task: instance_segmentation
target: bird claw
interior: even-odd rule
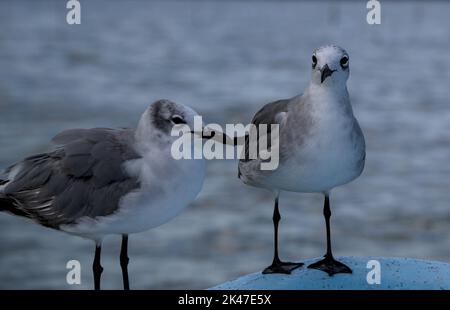
[[[292,271],[304,265],[303,263],[285,262],[274,262],[269,266],[264,269],[262,273],[265,274],[291,274]]]
[[[333,256],[329,256],[325,255],[323,259],[319,261],[308,266],[309,269],[315,269],[320,270],[327,273],[330,277],[336,274],[341,273],[352,273],[352,271],[349,267],[342,263],[334,259]]]

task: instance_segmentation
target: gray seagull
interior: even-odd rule
[[[129,289],[127,248],[129,234],[141,232],[161,225],[170,220],[195,199],[202,187],[205,174],[205,161],[184,159],[176,160],[171,156],[171,144],[177,137],[170,136],[173,127],[187,125],[193,129],[194,117],[198,114],[189,107],[166,100],[159,100],[150,105],[143,114],[136,129],[111,129],[103,128],[66,130],[52,139],[58,145],[53,151],[29,157],[11,166],[0,174],[0,210],[30,219],[43,226],[96,241],[93,268],[95,289],[100,289],[100,280],[103,269],[100,262],[102,240],[106,235],[113,234],[123,235],[120,257],[124,289]],[[200,133],[191,132],[205,138],[209,138]]]
[[[351,268],[334,259],[331,248],[330,225],[330,194],[332,189],[352,181],[362,173],[365,162],[365,140],[360,127],[353,113],[346,84],[349,76],[349,55],[343,48],[333,45],[328,45],[315,49],[312,56],[312,73],[311,80],[304,93],[289,99],[279,100],[266,105],[256,113],[252,121],[254,125],[267,124],[279,124],[279,167],[274,170],[260,170],[261,158],[252,159],[247,156],[239,161],[239,177],[245,184],[270,190],[274,193],[275,201],[273,217],[274,231],[274,256],[272,264],[263,271],[263,273],[289,273],[303,264],[299,263],[281,262],[278,253],[278,224],[281,218],[278,205],[280,191],[288,191],[304,193],[322,193],[324,197],[323,213],[325,218],[327,247],[325,258],[307,267],[325,271],[331,276],[337,273],[352,273]],[[247,134],[245,143],[247,151],[249,143],[249,136]]]

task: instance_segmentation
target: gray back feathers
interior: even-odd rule
[[[256,113],[252,120],[252,124],[256,125],[257,134],[257,138],[259,142],[259,124],[267,124],[267,130],[268,130],[267,134],[270,138],[271,129],[271,124],[279,124],[279,119],[277,116],[282,112],[287,112],[290,99],[285,99],[272,102],[267,104]],[[245,158],[241,159],[240,162],[245,162],[253,160],[249,158],[249,135],[246,135],[245,140]],[[267,147],[270,147],[270,139],[268,139],[267,143]]]
[[[53,141],[61,146],[52,152],[31,156],[9,168],[20,167],[18,174],[11,180],[2,180],[8,182],[0,194],[0,198],[9,203],[8,211],[31,218],[45,226],[57,228],[61,225],[74,223],[80,218],[85,216],[93,218],[111,214],[117,210],[120,198],[129,192],[139,187],[139,181],[127,175],[123,168],[123,163],[140,157],[133,148],[134,136],[134,131],[127,129],[115,130],[103,128],[79,129],[65,131],[57,135]],[[15,210],[11,211],[11,204]]]

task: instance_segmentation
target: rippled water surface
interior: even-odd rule
[[[48,149],[50,138],[61,130],[75,127],[134,126],[147,105],[159,98],[168,98],[192,106],[209,122],[226,123],[249,122],[254,112],[265,103],[301,93],[309,81],[311,51],[322,44],[337,43],[350,52],[351,72],[349,88],[355,113],[366,136],[367,146],[367,167],[359,179],[334,191],[332,196],[334,249],[336,255],[403,256],[450,261],[450,151],[450,36],[449,3],[382,3],[382,25],[370,27],[365,21],[365,1],[352,2],[226,1],[82,1],[82,25],[70,26],[65,23],[65,1],[0,1],[0,167],[4,168],[27,155]],[[250,272],[258,271],[270,262],[272,253],[272,199],[265,191],[243,185],[237,178],[237,162],[230,160],[209,162],[208,178],[197,201],[174,220],[162,227],[130,237],[130,273],[133,288],[205,288]],[[0,214],[0,288],[41,288],[64,289],[92,287],[91,264],[94,246],[91,242],[46,229],[6,214]],[[283,258],[297,260],[321,255],[325,251],[321,195],[284,193],[281,198],[281,253]],[[118,258],[120,238],[110,236],[103,246],[104,288],[121,288],[121,276]],[[74,287],[65,284],[66,261],[76,259],[82,263],[82,285]]]

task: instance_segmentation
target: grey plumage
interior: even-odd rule
[[[311,108],[305,99],[303,93],[292,98],[275,101],[267,104],[260,109],[255,115],[252,120],[252,124],[256,125],[257,135],[257,143],[259,144],[260,135],[259,134],[259,125],[263,124],[267,124],[267,136],[270,137],[271,131],[271,124],[277,124],[280,126],[279,147],[279,159],[281,164],[288,157],[292,147],[300,147],[310,132],[313,125],[312,120],[310,116]],[[245,136],[245,157],[240,160],[238,168],[238,177],[242,178],[243,174],[245,175],[244,182],[257,184],[256,179],[262,175],[267,175],[272,173],[272,171],[263,171],[258,168],[262,161],[258,155],[256,159],[249,158],[249,135]],[[290,130],[281,130],[282,127],[286,125],[287,119],[286,112],[295,111],[297,115],[298,121],[290,123]],[[267,147],[271,148],[271,138],[267,139]],[[291,145],[293,141],[297,144],[295,146]]]
[[[271,124],[279,124],[279,120],[278,115],[283,112],[287,112],[290,99],[283,99],[273,102],[269,103],[264,106],[256,113],[251,122],[253,124],[256,126],[257,138],[259,141],[259,125],[264,124],[268,125],[267,129],[268,129],[267,135],[270,136]],[[242,162],[247,162],[255,159],[249,158],[249,135],[245,135],[245,157],[239,160]],[[270,147],[270,139],[268,139],[268,143],[267,147]],[[239,174],[240,177],[240,171]]]
[[[140,157],[133,148],[134,130],[126,129],[117,130],[102,128],[93,129],[77,129],[65,131],[57,135],[52,141],[60,146],[52,152],[32,156],[10,167],[2,176],[4,187],[0,194],[0,208],[10,212],[30,218],[45,226],[57,229],[61,224],[72,224],[82,217],[92,217],[104,216],[114,213],[118,208],[120,198],[129,192],[139,187],[139,181],[131,177],[123,170],[123,163]],[[15,168],[19,168],[16,176],[10,180],[3,179]]]
[[[169,135],[172,129],[173,125],[171,121],[171,117],[175,114],[179,116],[183,119],[186,117],[181,109],[177,109],[171,101],[162,99],[156,102],[152,105],[151,110],[151,121],[155,128]]]
[[[102,268],[101,261],[102,238],[111,234],[122,234],[120,258],[124,289],[129,290],[128,266],[128,235],[141,232],[160,226],[176,216],[195,199],[201,189],[206,171],[205,160],[176,160],[173,156],[171,144],[179,138],[171,135],[171,129],[183,123],[194,129],[194,120],[198,113],[186,106],[162,99],[151,104],[142,114],[135,130],[125,129],[116,130],[104,128],[67,130],[57,135],[53,141],[60,146],[50,152],[29,157],[0,173],[0,211],[5,211],[32,219],[39,224],[74,235],[90,239],[95,242],[95,252],[93,266],[95,289],[100,289]]]
[[[313,52],[311,80],[303,94],[286,101],[284,100],[267,105],[256,114],[252,122],[256,124],[279,124],[279,139],[275,141],[269,153],[275,160],[279,159],[270,171],[263,168],[261,159],[246,159],[239,161],[239,178],[246,184],[271,190],[275,199],[273,216],[274,232],[274,255],[272,264],[263,271],[263,273],[289,273],[300,265],[281,261],[278,254],[278,225],[281,218],[278,203],[280,192],[287,191],[306,193],[323,193],[324,197],[323,213],[326,221],[327,241],[327,251],[324,259],[307,267],[325,271],[330,275],[338,273],[352,273],[351,269],[333,258],[331,247],[330,218],[330,191],[337,186],[343,185],[357,178],[363,171],[365,159],[365,142],[363,134],[353,113],[346,84],[349,76],[349,57],[346,51],[337,46],[329,45],[317,49]],[[279,158],[273,157],[277,142],[279,142]],[[256,139],[261,139],[261,132]],[[250,132],[250,138],[255,137]]]

